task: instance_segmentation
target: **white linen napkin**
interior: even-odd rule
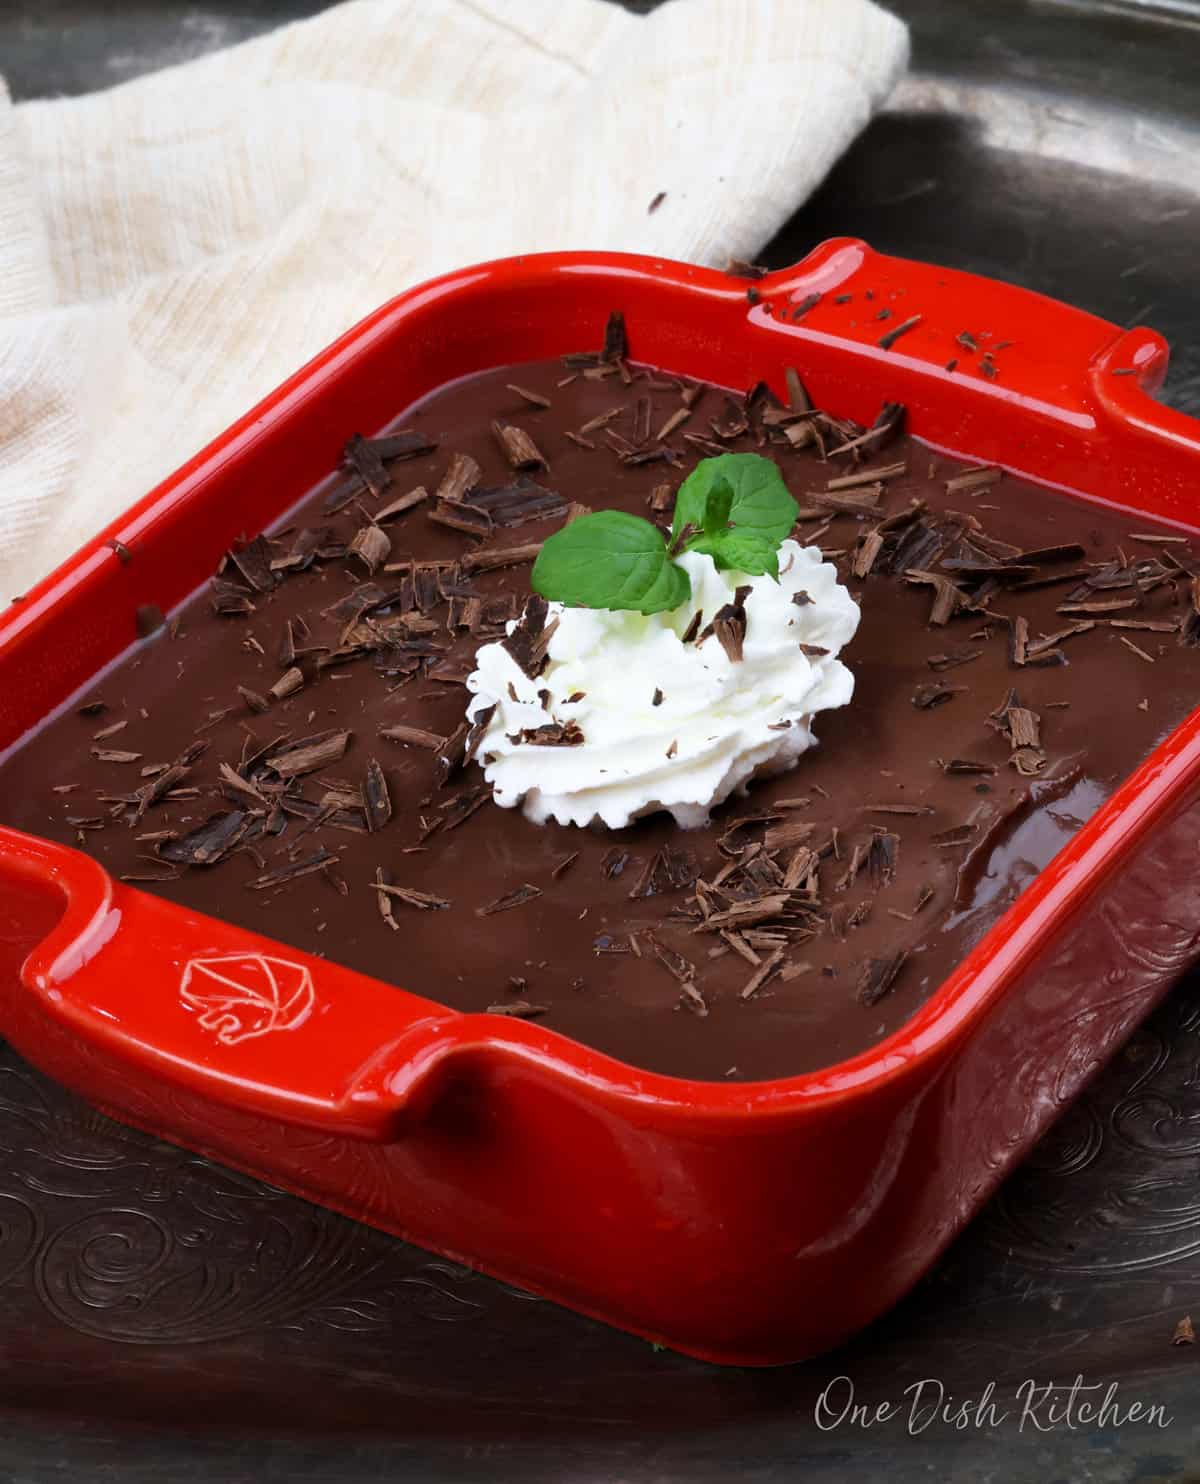
[[[597,0],[351,0],[316,17],[208,57],[79,99],[12,104],[0,80],[0,601],[19,594],[360,317],[409,284],[458,266],[523,251],[572,248],[635,250],[722,266],[731,255],[751,259],[810,192],[891,91],[908,61],[906,28],[869,0],[672,0],[643,19]]]

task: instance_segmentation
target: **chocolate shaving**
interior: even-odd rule
[[[501,642],[523,673],[531,679],[539,678],[548,661],[548,648],[558,624],[557,618],[547,625],[548,604],[546,599],[536,593],[527,602],[521,617],[516,626]]]
[[[633,900],[647,898],[670,892],[677,892],[693,884],[699,875],[699,867],[692,853],[666,846],[655,853],[643,868],[628,897]]]
[[[693,616],[681,638],[681,643],[686,644],[695,641],[700,630],[704,615],[698,610]]]
[[[246,884],[248,889],[254,891],[265,890],[292,882],[303,877],[323,870],[327,867],[338,863],[338,855],[322,847],[313,854],[294,864],[278,868],[265,874]]]
[[[966,593],[949,579],[940,574],[917,568],[911,568],[903,573],[903,580],[910,583],[933,586],[935,597],[929,616],[929,624],[942,627],[968,602]]]
[[[382,873],[377,871],[377,878],[372,888],[383,898],[399,901],[422,911],[446,910],[452,906],[452,901],[436,895],[407,887],[393,885],[380,879]]]
[[[586,740],[583,731],[575,721],[549,723],[533,728],[525,728],[514,738],[509,738],[516,745],[522,744],[553,747],[582,745]]]
[[[492,424],[492,432],[511,466],[517,470],[527,470],[545,466],[547,462],[528,433],[517,425],[503,423],[495,419]]]
[[[960,646],[948,651],[929,656],[926,661],[930,669],[939,673],[971,662],[981,657],[984,650],[967,646]]]
[[[355,587],[352,591],[324,610],[322,615],[338,623],[353,623],[373,609],[388,605],[399,596],[371,581]]]
[[[346,753],[352,735],[349,731],[331,730],[288,743],[268,754],[264,760],[266,766],[283,778],[292,778],[316,771],[340,760]]]
[[[835,491],[848,489],[867,484],[882,484],[890,479],[904,474],[908,468],[905,461],[901,460],[891,464],[871,469],[864,469],[826,481],[826,491]]]
[[[1149,632],[1174,633],[1179,631],[1181,623],[1179,617],[1168,620],[1149,620],[1111,619],[1107,621],[1108,627],[1115,629],[1140,630]]]
[[[469,492],[477,486],[482,471],[479,464],[472,456],[456,451],[451,457],[449,464],[435,491],[435,498],[449,503],[460,503]]]
[[[1013,748],[1032,747],[1037,748],[1040,744],[1040,719],[1037,713],[1027,708],[1019,706],[1011,706],[1003,713]]]
[[[966,690],[966,686],[951,686],[941,682],[929,682],[918,686],[912,695],[912,705],[918,709],[928,710],[951,700],[953,696]]]
[[[376,526],[380,525],[386,521],[392,520],[423,503],[430,498],[427,488],[423,486],[418,486],[389,503],[374,514],[373,519]]]
[[[436,751],[435,760],[440,771],[443,784],[465,765],[468,742],[473,728],[471,723],[465,720],[442,743]]]
[[[1028,643],[1026,653],[1027,661],[1039,657],[1066,639],[1090,631],[1096,627],[1094,620],[1075,623],[1047,635],[1040,636],[1037,640]]]
[[[973,492],[986,488],[1003,478],[1003,470],[997,466],[987,465],[969,468],[946,480],[945,487],[947,494],[963,492]]]
[[[966,759],[952,759],[941,764],[944,774],[995,774],[996,766],[990,763]]]
[[[733,601],[721,607],[705,630],[699,636],[698,643],[702,643],[711,635],[715,634],[730,661],[736,663],[743,659],[743,646],[747,624],[745,601],[751,591],[751,584],[737,586]],[[688,636],[686,632],[682,642],[687,642]]]
[[[269,700],[257,692],[243,685],[239,684],[236,688],[249,710],[257,714],[265,714],[270,708]]]
[[[244,591],[232,583],[219,579],[214,579],[210,587],[212,611],[219,617],[240,617],[247,616],[255,611],[255,605]]]
[[[352,467],[375,496],[380,495],[390,480],[385,464],[417,457],[434,451],[438,445],[419,430],[405,429],[373,439],[366,439],[357,433],[347,442],[343,455],[343,464]]]
[[[244,836],[251,822],[249,814],[244,810],[235,810],[213,816],[202,825],[180,838],[165,840],[158,845],[156,853],[161,858],[174,864],[192,866],[210,866],[224,859]]]
[[[906,410],[902,404],[885,402],[871,427],[828,452],[830,457],[859,450],[867,446],[881,447],[900,432],[905,420]]]
[[[238,550],[231,550],[228,554],[228,559],[248,585],[256,592],[265,593],[273,591],[277,580],[271,569],[270,553],[265,539],[261,535]]]
[[[385,827],[392,817],[392,802],[386,779],[382,769],[376,759],[370,759],[367,765],[362,791],[362,806],[369,832],[375,832]]]
[[[497,708],[497,704],[493,703],[479,711],[471,722],[464,751],[463,765],[474,761],[479,747]]]
[[[528,883],[524,883],[486,905],[476,909],[476,915],[483,917],[493,915],[519,907],[539,897],[543,894],[540,888]]]
[[[1029,630],[1028,621],[1024,616],[1020,616],[1015,619],[1008,620],[1009,628],[1009,662],[1019,667],[1026,665],[1028,648]]]
[[[490,800],[492,791],[485,785],[472,789],[465,789],[439,806],[441,813],[438,823],[425,832],[422,838],[427,838],[440,827],[450,830],[457,829]]]
[[[348,559],[357,563],[367,577],[374,576],[391,554],[391,540],[378,525],[369,524],[362,527],[351,540],[347,553]]]
[[[532,406],[541,409],[549,409],[552,405],[551,399],[535,391],[513,383],[507,383],[507,388]]]
[[[620,311],[612,311],[606,323],[603,347],[601,353],[601,359],[605,362],[612,363],[624,360],[628,355],[628,346],[624,316]]]
[[[533,1003],[523,1000],[512,1001],[490,1004],[486,1008],[486,1013],[505,1016],[510,1018],[525,1019],[537,1018],[549,1013],[549,1006]]]
[[[534,561],[540,552],[542,543],[538,542],[503,548],[480,548],[466,555],[461,564],[465,573],[483,573]]]
[[[877,527],[860,538],[851,565],[851,571],[855,577],[866,578],[871,572],[879,555],[885,544],[885,537]]]
[[[425,434],[415,429],[403,429],[368,441],[369,446],[381,459],[385,464],[414,458],[436,451],[438,445]]]
[[[785,949],[781,947],[776,949],[762,963],[740,991],[740,999],[747,1000],[754,996],[778,971],[785,955]]]
[[[789,409],[795,412],[809,412],[812,408],[812,403],[795,367],[787,366],[785,370],[785,382],[787,390]]]
[[[689,408],[683,407],[672,413],[662,424],[655,435],[655,443],[661,444],[689,420],[692,414]]]
[[[763,842],[764,849],[770,853],[794,848],[809,838],[815,829],[813,824],[788,821],[769,826],[765,832]]]
[[[679,1002],[679,1007],[687,1010],[700,1018],[705,1018],[709,1013],[708,1005],[702,994],[693,982],[689,980],[682,982]]]
[[[652,513],[658,515],[666,515],[672,512],[675,501],[675,490],[671,485],[663,483],[655,486],[651,493],[649,500],[649,507]]]
[[[379,497],[389,484],[390,479],[377,444],[356,433],[348,440],[343,452],[343,463],[353,469],[373,496]]]
[[[976,560],[950,557],[942,559],[941,565],[946,570],[971,582],[982,582],[986,579],[993,579],[999,583],[1014,584],[1038,572],[1035,566],[1016,566],[1005,560]]]
[[[899,338],[918,326],[922,321],[923,315],[915,314],[880,337],[878,341],[879,346],[884,349],[890,349]]]
[[[513,528],[530,522],[567,517],[568,522],[574,509],[586,514],[586,508],[572,506],[559,494],[522,475],[511,483],[500,486],[476,489],[471,493],[462,509],[486,512],[496,527]]]
[[[900,837],[893,833],[877,829],[870,842],[867,853],[866,864],[872,880],[877,886],[886,886],[893,880],[900,847]]]
[[[1188,585],[1187,594],[1188,609],[1179,632],[1179,643],[1186,647],[1200,647],[1200,577],[1193,577]]]
[[[723,442],[733,441],[748,431],[750,424],[745,401],[739,403],[727,396],[726,401],[726,417],[724,422],[720,423],[715,420],[710,420],[710,426],[715,436]]]
[[[363,481],[356,473],[336,482],[322,501],[322,512],[328,515],[337,513],[367,492]]]
[[[873,1006],[886,996],[893,987],[907,957],[906,952],[900,951],[886,958],[873,958],[866,961],[861,969],[857,985],[857,996],[859,1003],[865,1006]]]
[[[180,761],[167,769],[139,791],[136,796],[137,801],[136,818],[140,819],[150,807],[162,801],[171,790],[186,777],[190,769],[190,764]]]
[[[863,516],[877,513],[879,500],[883,490],[883,485],[877,482],[869,487],[840,492],[818,491],[809,492],[805,497],[810,503],[808,507],[800,510],[798,519],[811,519],[824,514]]]
[[[380,730],[380,737],[407,745],[420,747],[436,752],[445,746],[447,738],[420,728],[404,725],[394,725]]]
[[[854,846],[846,870],[835,883],[835,891],[840,893],[849,889],[853,885],[862,869],[866,863],[869,851],[869,845],[865,842],[857,842]]]
[[[726,927],[737,929],[768,921],[784,912],[791,902],[791,894],[785,892],[764,895],[749,901],[737,903],[728,909],[711,914],[697,931],[713,931]]]
[[[391,884],[390,874],[382,867],[377,867],[375,875],[376,897],[377,906],[381,917],[387,926],[394,932],[399,932],[400,926],[395,916],[391,900],[385,891],[377,889]]]
[[[971,839],[976,832],[978,826],[973,823],[967,823],[936,833],[930,837],[930,843],[939,848],[950,848],[965,843]]]
[[[435,523],[467,534],[486,538],[493,533],[493,521],[486,511],[477,510],[464,504],[439,503],[428,513],[428,518]]]
[[[1155,664],[1155,659],[1149,653],[1124,635],[1118,635],[1119,641],[1146,662],[1150,664]]]
[[[678,982],[685,985],[693,982],[695,978],[695,965],[681,954],[663,944],[652,934],[647,934],[655,958]]]

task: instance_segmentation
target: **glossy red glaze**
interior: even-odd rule
[[[0,1026],[27,1057],[117,1116],[587,1313],[707,1359],[748,1364],[789,1362],[836,1343],[896,1301],[1200,948],[1194,843],[1200,818],[1200,717],[1193,716],[1135,773],[911,1021],[875,1049],[821,1073],[760,1084],[707,1084],[642,1073],[532,1023],[457,1012],[116,884],[85,856],[0,829]],[[736,386],[798,366],[815,399],[836,413],[870,421],[884,398],[907,403],[911,431],[937,446],[1195,529],[1200,426],[1151,400],[1167,366],[1164,342],[1147,329],[1127,331],[1015,287],[874,254],[859,241],[838,240],[755,284],[706,270],[634,256],[569,254],[528,257],[462,271],[405,293],[351,331],[54,574],[0,621],[0,749],[17,739],[127,647],[139,603],[171,608],[207,579],[229,542],[273,522],[332,466],[351,431],[375,428],[445,380],[503,362],[542,358],[598,342],[609,309],[624,309],[639,360]],[[1011,341],[992,380],[955,336]],[[884,350],[878,336],[914,314],[921,322]]]

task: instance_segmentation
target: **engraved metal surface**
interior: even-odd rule
[[[1176,1319],[1200,1312],[1200,978],[1192,974],[1134,1036],[907,1301],[835,1357],[775,1372],[714,1371],[579,1318],[107,1120],[0,1050],[0,1480],[321,1480],[561,1480],[664,1484],[664,1480],[839,1481],[851,1477],[1096,1481],[1200,1479],[1198,1347],[1170,1344]],[[860,234],[882,249],[1029,284],[1122,323],[1152,322],[1175,346],[1167,399],[1200,412],[1200,295],[1195,292],[1200,114],[1191,1],[890,0],[914,24],[916,69],[902,91],[765,255],[782,266],[829,234]],[[21,97],[98,86],[323,7],[323,0],[136,0],[43,0],[0,7],[0,68]],[[1170,1428],[1018,1432],[1015,1427],[819,1430],[813,1401],[834,1375],[849,1374],[863,1400],[889,1398],[931,1376],[959,1394],[1080,1373],[1168,1407]]]

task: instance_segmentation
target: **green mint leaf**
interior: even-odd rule
[[[670,560],[663,536],[648,520],[618,511],[606,510],[578,518],[546,540],[531,572],[532,589],[548,599],[575,606],[614,610],[632,610],[647,614],[672,610],[691,597],[690,581],[686,572]]]
[[[686,543],[686,548],[710,555],[718,568],[739,570],[755,575],[766,572],[778,577],[778,548],[792,530],[799,509],[774,461],[756,454],[728,454],[701,461],[681,486],[677,496],[673,524],[673,540],[690,524],[699,532]]]
[[[721,537],[728,530],[734,494],[733,488],[722,475],[714,480],[707,493],[703,515],[703,531],[705,536],[709,538]]]
[[[764,541],[756,536],[741,534],[735,529],[722,539],[709,554],[718,570],[731,570],[751,575],[768,574],[777,581],[779,574],[779,546],[769,541]],[[703,546],[697,543],[696,550],[704,550]]]

